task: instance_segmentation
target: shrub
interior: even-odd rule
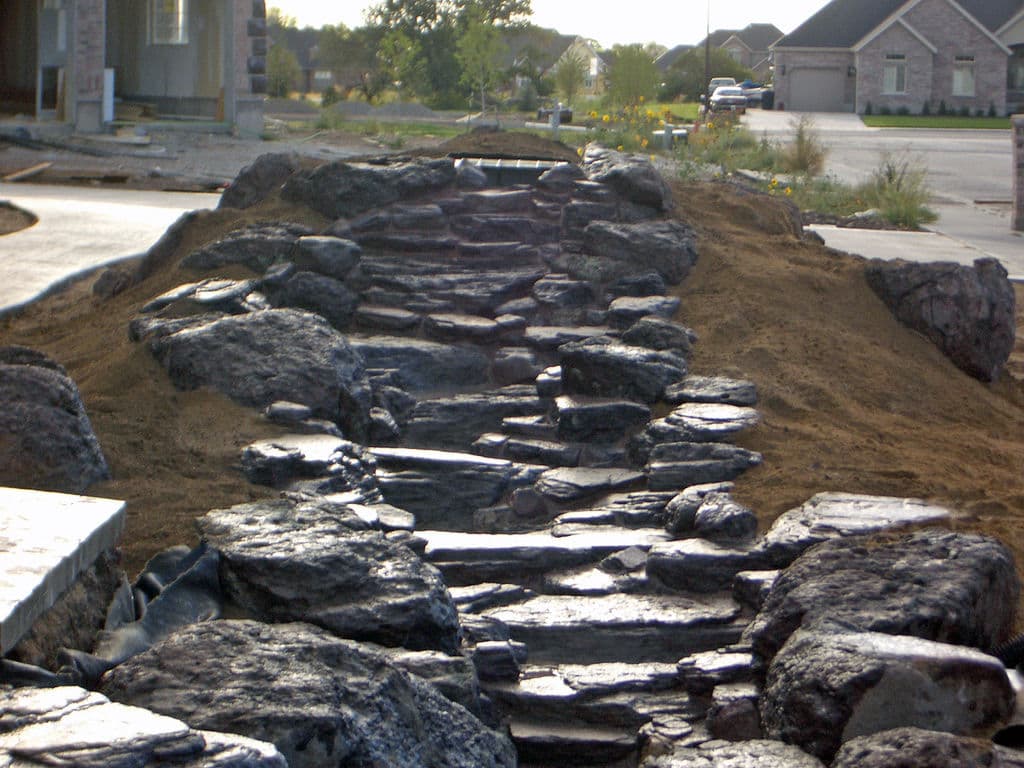
[[[993,102],[990,102],[990,107],[989,105],[987,116],[993,118],[997,116],[996,108]]]
[[[873,108],[872,104],[869,100],[865,106],[864,114],[867,116],[873,115]]]
[[[792,173],[799,173],[812,176],[820,173],[823,169],[826,153],[813,130],[814,125],[812,120],[805,115],[793,124],[795,135],[793,143],[784,150],[782,157],[782,169]]]
[[[921,113],[922,116],[929,116],[931,113],[930,104],[928,101],[924,101]]]
[[[886,106],[882,106],[879,111],[880,115],[884,116],[888,116],[892,114],[890,107]]]
[[[935,214],[926,207],[930,194],[925,184],[925,168],[915,164],[908,156],[883,155],[881,163],[873,172],[871,178],[862,188],[863,195],[872,207],[879,209],[887,220],[899,226],[915,229],[925,222],[934,220]]]
[[[904,116],[909,116],[910,112],[909,108],[905,106],[900,106],[897,110],[897,115]]]
[[[959,115],[962,117],[970,117],[970,109],[966,106],[962,106],[959,111]]]
[[[945,100],[940,100],[939,108],[938,111],[938,115],[942,116],[946,116],[948,113],[948,109]]]
[[[340,101],[341,97],[339,92],[334,85],[330,85],[321,93],[321,106],[328,107]]]

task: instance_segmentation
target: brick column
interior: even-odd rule
[[[73,28],[73,43],[70,60],[71,81],[68,85],[70,117],[77,131],[88,132],[99,132],[102,128],[102,104],[106,42],[105,13],[106,5],[105,0],[78,0],[74,3]]]
[[[1012,117],[1012,137],[1014,145],[1014,205],[1013,228],[1019,231],[1024,231],[1024,114]]]

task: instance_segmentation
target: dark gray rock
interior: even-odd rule
[[[555,404],[558,424],[558,435],[561,440],[578,441],[615,442],[650,419],[650,409],[645,405],[626,400],[591,398],[569,395],[563,395],[556,398]]]
[[[230,208],[245,209],[255,205],[279,190],[286,180],[301,167],[301,159],[297,153],[270,153],[259,156],[254,162],[242,168],[236,177],[222,194],[218,208]]]
[[[501,347],[495,354],[492,364],[492,372],[496,383],[504,385],[532,382],[542,371],[544,367],[534,352],[526,347]]]
[[[242,405],[263,408],[280,399],[308,405],[317,416],[336,422],[354,439],[361,439],[367,427],[370,392],[363,361],[356,349],[320,316],[295,310],[269,310],[247,315],[226,317],[150,340],[150,348],[169,373],[172,383],[179,389],[188,390],[206,386],[216,389]]]
[[[472,164],[461,161],[456,161],[456,182],[459,187],[463,189],[481,189],[487,186],[489,182],[486,173],[476,166]]]
[[[588,225],[584,232],[584,249],[587,254],[619,263],[617,278],[639,269],[656,271],[669,284],[678,284],[686,277],[697,259],[693,230],[681,222],[670,220],[666,221],[652,221],[633,224],[596,221]]]
[[[358,233],[394,229],[427,231],[445,229],[448,224],[448,220],[440,206],[433,204],[423,204],[421,205],[395,205],[386,209],[372,211],[355,219],[351,223],[352,230]]]
[[[650,423],[645,432],[656,444],[669,443],[718,443],[725,442],[738,433],[757,425],[759,418],[757,411],[751,408],[715,403],[684,403],[673,409],[668,416]]]
[[[339,280],[345,280],[360,261],[362,252],[358,244],[351,240],[330,236],[303,236],[298,239],[291,260],[299,270],[306,270]]]
[[[564,344],[574,342],[578,342],[607,335],[612,330],[604,326],[530,326],[525,333],[525,342],[529,345],[543,351],[553,351]]]
[[[411,651],[400,648],[385,648],[383,651],[391,663],[419,679],[428,682],[449,700],[458,704],[479,717],[481,709],[479,684],[477,674],[473,660],[467,656],[446,654],[436,651]]]
[[[441,190],[455,181],[455,167],[450,159],[423,160],[379,166],[338,161],[322,165],[315,169],[294,174],[282,187],[282,197],[286,200],[305,204],[328,218],[352,217],[360,213],[429,192]]]
[[[533,195],[530,189],[488,189],[474,192],[468,192],[462,196],[463,212],[471,214],[487,214],[533,212]]]
[[[41,353],[25,347],[0,347],[0,451],[0,484],[69,493],[82,493],[93,483],[110,478],[110,472],[76,385],[61,366]]]
[[[686,362],[682,357],[672,352],[651,350],[627,345],[605,337],[598,337],[579,342],[564,344],[559,348],[564,387],[567,392],[604,397],[621,397],[647,403],[653,403],[660,399],[666,387],[686,374]]]
[[[527,662],[528,650],[526,644],[510,641],[486,641],[477,644],[472,650],[471,657],[480,679],[489,681],[498,680],[518,680],[523,666]]]
[[[515,752],[507,739],[486,728],[464,708],[446,698],[432,686],[397,668],[385,655],[367,646],[338,638],[305,624],[268,625],[247,621],[217,621],[183,631],[107,675],[103,691],[114,700],[145,706],[167,715],[188,720],[197,728],[220,728],[227,725],[248,736],[272,742],[294,768],[322,768],[325,764],[346,766],[398,765],[416,768],[444,765],[454,768],[494,768],[515,766]]]
[[[275,307],[302,309],[318,314],[339,330],[347,328],[358,304],[358,298],[339,280],[309,271],[296,271],[281,285],[268,292],[270,300]]]
[[[649,450],[649,460],[645,468],[651,490],[666,491],[684,489],[694,485],[715,484],[733,480],[748,469],[758,466],[763,462],[761,454],[724,443],[684,443],[663,443],[648,449],[638,449],[636,444],[630,446],[635,460],[640,459]]]
[[[377,479],[386,500],[391,504],[414,513],[421,527],[445,529],[465,529],[471,527],[474,512],[497,503],[509,489],[513,474],[512,462],[459,453],[401,448],[373,448],[372,452],[378,462]]]
[[[797,745],[824,760],[831,760],[843,742],[862,735],[908,726],[967,735],[982,735],[1013,712],[1014,694],[1001,661],[971,648],[948,645],[914,637],[848,630],[833,624],[821,624],[815,628],[796,631],[768,667],[762,702],[762,717],[767,735]]]
[[[823,763],[795,746],[768,740],[756,740],[727,744],[718,743],[699,748],[680,748],[667,755],[646,760],[641,764],[642,768],[754,768],[825,768]]]
[[[488,344],[497,342],[506,330],[494,320],[474,315],[455,313],[435,313],[427,316],[424,323],[424,331],[430,337],[437,340],[447,342],[469,342],[479,344]]]
[[[80,768],[108,768],[112,766],[148,766],[157,764],[185,768],[207,768],[214,765],[229,768],[287,768],[286,761],[273,745],[236,735],[194,730],[182,721],[143,709],[110,702],[105,696],[74,687],[43,689],[29,687],[4,692],[4,710],[0,718],[0,766],[74,765]]]
[[[356,311],[354,319],[357,325],[362,328],[379,332],[414,331],[422,321],[422,317],[417,313],[398,308],[360,304]]]
[[[672,204],[671,191],[663,178],[647,159],[614,151],[592,144],[587,149],[583,158],[582,169],[589,180],[605,184],[613,189],[622,197],[631,202],[663,211],[671,210]]]
[[[542,305],[548,305],[562,309],[583,307],[594,301],[595,295],[592,286],[587,282],[572,279],[565,275],[552,274],[540,279],[533,285],[533,297]]]
[[[665,507],[665,526],[668,533],[678,536],[693,532],[696,515],[707,496],[718,493],[730,493],[734,484],[727,482],[701,484],[687,487],[671,499]]]
[[[737,573],[733,585],[733,597],[742,605],[755,613],[762,609],[771,589],[778,577],[781,571],[776,569],[766,570],[744,571]]]
[[[395,385],[411,392],[428,392],[487,383],[489,371],[489,359],[479,350],[471,346],[448,345],[419,339],[389,336],[350,336],[349,341],[352,348],[362,356],[368,369],[392,369],[396,371]]]
[[[729,543],[717,543],[697,538],[655,544],[648,554],[647,574],[652,581],[675,590],[705,593],[730,589],[736,574],[742,571],[768,569],[774,565],[766,548],[760,543],[749,545]]]
[[[902,727],[851,739],[843,744],[832,763],[832,768],[917,768],[922,765],[931,768],[1018,768],[1024,765],[1024,753],[994,745],[986,738],[974,738],[911,727]]]
[[[643,479],[643,474],[629,469],[578,467],[564,467],[545,471],[535,485],[536,490],[545,497],[559,503],[566,503],[594,496],[612,490],[620,489],[636,483]]]
[[[528,385],[513,385],[496,390],[454,395],[450,397],[425,399],[417,403],[406,426],[406,438],[409,445],[414,446],[449,449],[458,449],[469,445],[483,433],[499,431],[504,418],[543,414],[546,409],[544,403],[538,398],[535,388]]]
[[[298,480],[321,478],[329,480],[333,492],[346,491],[355,492],[362,501],[373,502],[381,499],[374,475],[375,465],[374,458],[360,446],[330,434],[291,434],[251,444],[243,449],[241,455],[242,470],[251,482],[284,489]]]
[[[288,261],[299,237],[313,234],[311,230],[302,225],[291,223],[253,224],[231,232],[220,239],[191,252],[181,261],[181,266],[187,269],[207,271],[221,268],[230,265],[241,265],[258,274],[263,274],[272,264]]]
[[[487,432],[474,442],[472,448],[474,452],[494,458],[501,458],[529,464],[541,464],[551,467],[575,467],[579,465],[583,446],[529,438],[515,437]],[[515,503],[516,497],[520,497],[525,489],[515,491],[512,504],[519,512],[519,506]]]
[[[694,531],[700,537],[714,541],[737,542],[751,541],[757,532],[758,522],[755,513],[748,508],[737,503],[727,493],[710,493],[704,499],[694,515]]]
[[[144,313],[155,313],[172,306],[176,315],[192,315],[207,312],[215,313],[240,314],[268,308],[267,302],[257,291],[258,283],[253,280],[240,281],[211,278],[197,282],[181,285],[149,301],[140,310]]]
[[[707,712],[705,724],[713,738],[736,742],[757,740],[764,737],[761,726],[760,719],[758,690],[753,682],[742,682],[717,685],[713,690],[711,704]]]
[[[455,604],[459,610],[460,614],[475,613],[494,607],[516,603],[533,596],[533,592],[518,584],[504,584],[484,582],[462,587],[451,587],[449,591]]]
[[[574,200],[563,206],[561,222],[564,236],[567,240],[576,241],[582,240],[585,228],[593,221],[613,221],[617,219],[618,209],[616,204],[611,201],[580,201]]]
[[[541,595],[521,604],[488,610],[485,615],[507,624],[513,638],[527,644],[533,663],[573,663],[582,658],[595,662],[672,662],[686,655],[734,642],[742,629],[737,622],[738,610],[730,600],[709,599],[701,600],[669,595],[612,595],[596,597]]]
[[[1015,295],[1005,268],[994,258],[975,259],[973,268],[946,262],[924,264],[912,262],[871,260],[865,269],[869,285],[894,313],[899,321],[929,338],[962,370],[983,381],[993,381],[998,378],[1014,346],[1016,325],[1015,314]]]
[[[780,566],[787,566],[801,554],[815,544],[832,539],[873,533],[885,530],[947,524],[952,520],[953,513],[947,508],[918,499],[838,493],[819,493],[799,507],[787,511],[777,518],[765,536],[765,542]]]
[[[679,308],[682,301],[677,297],[659,296],[637,297],[626,296],[617,298],[610,303],[608,313],[610,324],[622,328],[628,328],[643,318],[650,316],[660,317],[667,320],[671,319]]]
[[[222,554],[222,578],[227,595],[251,617],[270,622],[302,621],[320,626],[339,636],[419,650],[432,649],[453,653],[457,646],[457,614],[439,573],[404,546],[392,544],[381,533],[369,530],[367,525],[351,508],[326,501],[295,503],[283,500],[246,504],[210,512],[196,521],[202,537]]]
[[[556,242],[559,237],[559,228],[557,224],[528,216],[519,216],[507,214],[468,214],[451,217],[450,224],[452,231],[469,242],[517,242],[535,245]]]
[[[562,192],[570,190],[575,181],[585,178],[585,174],[579,166],[572,163],[559,163],[540,175],[537,182],[537,186],[544,190]]]
[[[684,688],[692,694],[703,696],[709,694],[718,686],[727,684],[749,682],[753,679],[755,657],[750,653],[718,649],[691,655],[682,659],[677,664],[677,672]]]
[[[618,279],[607,288],[608,297],[614,298],[627,296],[640,297],[665,295],[667,289],[665,281],[660,274],[654,271],[649,271],[636,274],[625,275]]]
[[[665,398],[669,403],[678,404],[687,402],[702,403],[716,403],[747,407],[753,407],[757,401],[756,385],[749,381],[710,376],[699,376],[691,374],[666,389]]]
[[[698,338],[693,331],[674,322],[660,317],[647,316],[641,318],[623,332],[621,338],[624,343],[656,350],[668,350],[677,352],[687,358]],[[665,392],[667,399],[669,390]]]
[[[827,541],[808,550],[778,578],[766,602],[745,636],[762,658],[770,659],[796,629],[828,617],[862,630],[914,636],[930,640],[968,645],[990,650],[1009,636],[1014,621],[1006,606],[1015,605],[1021,588],[1009,551],[998,541],[978,536],[931,529],[909,534],[871,538],[862,536]]]

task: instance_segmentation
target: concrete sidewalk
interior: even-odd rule
[[[216,207],[220,196],[216,194],[154,192],[21,184],[0,185],[0,197],[36,215],[40,221],[28,229],[0,237],[0,314],[12,311],[35,300],[84,272],[143,253],[187,210]]]

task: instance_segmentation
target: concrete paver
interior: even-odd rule
[[[218,194],[152,192],[20,184],[0,184],[0,197],[36,215],[40,221],[28,229],[0,237],[0,313],[13,310],[38,298],[77,275],[95,268],[144,253],[180,215],[189,210],[215,207],[220,199]]]
[[[13,488],[0,488],[0,656],[12,649],[42,613],[51,607],[67,588],[74,584],[82,572],[91,566],[102,552],[115,546],[123,533],[125,521],[125,504],[121,501]]]

